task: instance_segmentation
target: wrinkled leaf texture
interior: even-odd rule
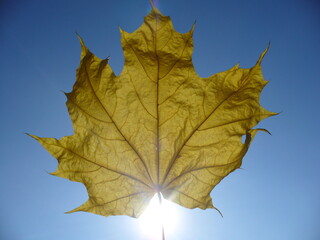
[[[73,123],[74,134],[60,139],[35,137],[58,161],[58,168],[52,175],[83,183],[86,187],[89,197],[88,202],[69,212],[84,211],[106,216],[117,215],[139,216],[155,193],[161,192],[163,197],[187,208],[214,208],[210,194],[213,188],[228,174],[241,166],[242,160],[254,136],[259,129],[252,129],[259,121],[274,114],[261,107],[259,101],[260,93],[267,82],[263,79],[260,64],[267,50],[263,52],[256,64],[250,69],[241,68],[237,65],[227,71],[204,78],[198,76],[192,64],[193,38],[193,28],[183,35],[174,30],[170,17],[164,16],[153,6],[152,11],[146,16],[142,25],[131,34],[121,30],[121,40],[125,58],[124,68],[119,76],[115,75],[108,63],[108,59],[102,60],[91,53],[80,38],[82,48],[80,65],[78,69],[76,82],[71,93],[67,93],[67,107]],[[242,143],[242,135],[247,137]]]

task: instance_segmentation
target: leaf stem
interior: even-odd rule
[[[161,219],[161,223],[162,235],[162,240],[165,240],[165,236],[164,227],[163,219]],[[160,192],[156,193],[158,194],[160,209],[162,205],[162,197]]]

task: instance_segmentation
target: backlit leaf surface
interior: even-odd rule
[[[160,192],[167,199],[188,208],[214,208],[210,194],[213,188],[228,174],[241,166],[241,162],[254,136],[259,129],[252,129],[259,121],[274,114],[261,107],[259,101],[260,93],[267,82],[263,79],[260,64],[267,50],[263,52],[255,66],[249,69],[243,69],[236,66],[227,71],[219,73],[207,78],[202,78],[197,75],[192,63],[193,42],[192,38],[193,28],[185,34],[176,32],[169,17],[163,15],[154,7],[145,19],[141,27],[131,34],[121,30],[121,38],[125,59],[125,65],[120,75],[116,76],[108,64],[108,59],[102,60],[91,53],[80,38],[82,47],[81,62],[77,72],[77,79],[71,93],[67,93],[67,107],[73,123],[74,134],[60,139],[35,137],[59,162],[58,169],[52,174],[75,181],[83,183],[87,188],[89,199],[81,206],[71,211],[85,211],[106,216],[113,215],[127,215],[135,217],[139,216],[155,193]],[[242,135],[247,137],[242,143]]]

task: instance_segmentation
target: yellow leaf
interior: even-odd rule
[[[67,105],[74,129],[74,134],[61,139],[33,137],[41,143],[59,162],[58,169],[52,174],[74,181],[83,183],[87,188],[89,199],[81,206],[71,211],[84,211],[106,216],[113,215],[127,215],[135,217],[139,216],[155,193],[161,192],[163,197],[187,208],[214,208],[210,194],[213,188],[228,174],[241,166],[242,160],[254,136],[259,129],[252,129],[259,121],[274,114],[261,107],[259,101],[260,93],[267,82],[263,79],[260,64],[267,50],[263,52],[255,66],[249,69],[243,69],[236,66],[229,70],[206,78],[199,77],[195,71],[192,62],[193,40],[192,41],[193,28],[187,33],[183,34],[176,32],[169,17],[163,16],[155,6],[145,19],[143,25],[131,34],[121,30],[122,43],[125,59],[125,65],[120,75],[116,76],[108,64],[108,59],[102,60],[91,53],[80,38],[82,47],[81,62],[77,72],[77,79],[72,92],[67,94]],[[245,142],[240,141],[243,135],[247,136]]]

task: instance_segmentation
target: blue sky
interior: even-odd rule
[[[180,218],[175,231],[168,233],[167,240],[212,240],[284,240],[320,240],[320,159],[319,126],[320,80],[319,76],[320,34],[320,3],[316,0],[250,0],[202,1],[180,0],[157,0],[157,6],[163,14],[170,16],[177,31],[187,32],[196,19],[193,62],[198,73],[203,77],[226,70],[239,62],[241,67],[250,67],[254,65],[259,55],[271,40],[271,47],[262,64],[265,78],[270,81],[261,96],[261,104],[267,109],[281,114],[263,121],[259,126],[268,129],[273,136],[259,132],[244,159],[242,169],[236,171],[223,180],[212,192],[213,202],[223,214],[223,218],[213,210],[190,210],[174,205]],[[137,220],[125,216],[103,217],[87,213],[63,214],[86,201],[87,194],[83,185],[47,174],[55,170],[57,163],[38,143],[23,133],[28,132],[39,136],[60,138],[73,132],[65,104],[66,99],[62,91],[69,92],[75,80],[75,71],[79,63],[80,47],[75,31],[80,34],[91,51],[101,58],[111,56],[110,65],[118,75],[121,71],[123,62],[118,25],[130,32],[138,28],[151,8],[148,0],[120,0],[116,1],[102,0],[3,0],[0,4],[0,66],[1,144],[0,240],[52,240],[87,239],[103,240],[134,239],[148,239],[142,234]]]

